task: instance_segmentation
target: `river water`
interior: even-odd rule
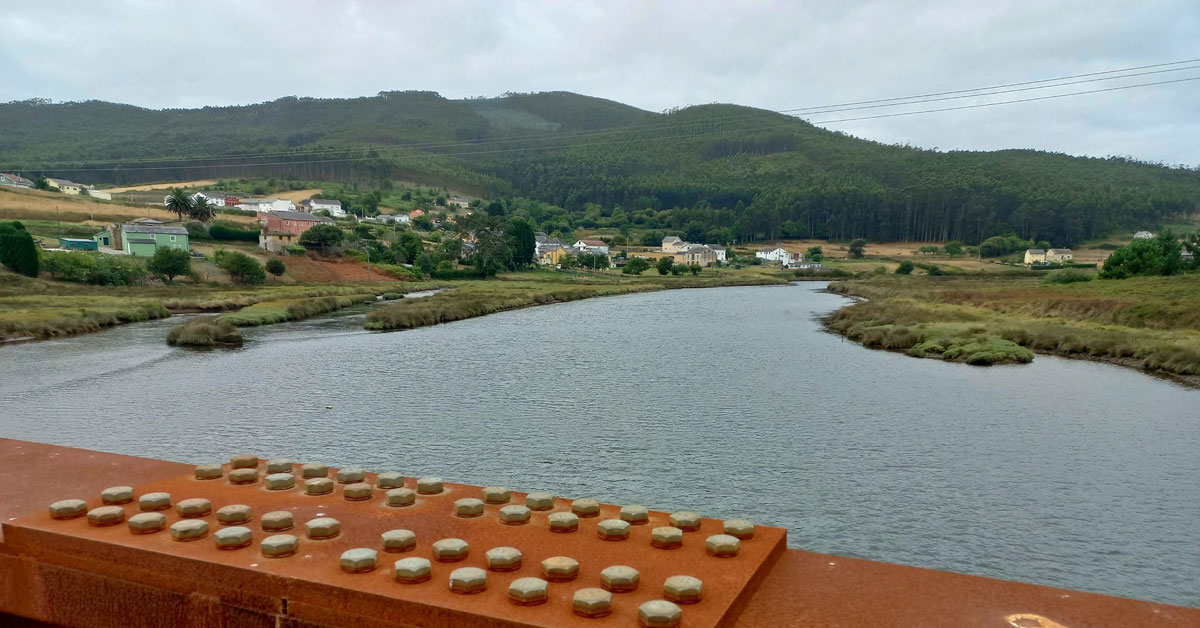
[[[206,352],[169,348],[163,338],[175,319],[126,326],[99,334],[0,348],[0,436],[197,463],[245,452],[494,484],[723,517],[737,516],[789,528],[789,544],[798,548],[1200,607],[1200,392],[1117,367],[1038,356],[1032,365],[978,368],[869,350],[822,331],[816,318],[848,302],[811,284],[656,292],[527,309],[434,327],[393,333],[364,333],[361,308],[310,321],[247,330],[244,349]]]

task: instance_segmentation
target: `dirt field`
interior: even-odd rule
[[[277,280],[268,274],[268,283],[335,283],[368,280],[366,267],[361,263],[349,258],[316,260],[305,256],[288,256],[280,258],[288,270]],[[201,274],[203,280],[225,283],[229,281],[228,275],[211,264],[194,262],[194,266]],[[221,244],[221,248],[240,251],[263,263],[276,256],[267,253],[256,247],[239,245]],[[208,242],[192,244],[192,249],[205,255],[211,257],[218,245]],[[373,269],[369,275],[371,281],[390,281],[394,279]]]
[[[322,189],[305,189],[266,195],[267,198],[277,198],[285,200],[289,200],[298,205],[301,201],[309,199],[314,195],[322,192]]]
[[[31,190],[16,190],[0,189],[0,219],[57,220],[91,223],[99,225],[147,217],[165,221],[177,220],[176,215],[159,206],[147,205],[127,205],[114,202],[102,202],[90,197],[64,195],[60,193]],[[219,219],[250,224],[255,222],[255,217],[218,214]]]
[[[174,182],[168,182],[149,184],[111,188],[103,190],[112,193],[118,193],[134,191],[163,190],[176,187],[192,188],[210,186],[219,182],[215,180],[194,180],[196,181]]]

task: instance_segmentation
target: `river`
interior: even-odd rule
[[[445,325],[394,333],[364,333],[361,307],[310,321],[246,330],[242,349],[200,352],[167,347],[163,338],[176,319],[135,324],[92,335],[0,348],[0,436],[189,462],[217,461],[245,452],[494,484],[723,517],[737,516],[789,528],[789,545],[804,549],[1195,606],[1200,599],[1200,392],[1110,365],[1038,356],[1032,365],[979,368],[870,350],[822,331],[817,318],[849,302],[812,284],[676,291],[628,295],[513,311]]]

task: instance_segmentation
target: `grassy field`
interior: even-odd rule
[[[145,217],[166,221],[177,220],[177,216],[167,211],[160,205],[131,205],[113,201],[103,201],[90,197],[65,195],[61,193],[19,189],[11,189],[7,187],[0,188],[0,220],[35,220],[83,223],[97,227],[96,231],[111,222],[123,222]],[[221,214],[220,219],[249,224],[256,222],[254,217]]]
[[[1123,280],[1100,280],[1064,285],[1043,285],[1038,278],[986,276],[942,277],[910,277],[882,276],[830,283],[831,291],[868,299],[834,313],[826,320],[829,329],[872,347],[901,351],[917,357],[935,357],[978,364],[1030,361],[1034,352],[1106,361],[1142,369],[1200,386],[1200,274],[1169,277],[1148,277]]]

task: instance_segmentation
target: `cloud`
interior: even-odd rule
[[[255,103],[286,96],[353,97],[389,90],[430,89],[452,98],[517,91],[567,90],[616,100],[654,111],[686,104],[725,102],[780,109],[962,89],[1173,61],[1195,56],[1194,33],[1200,32],[1200,6],[1189,0],[1131,4],[1112,0],[986,3],[897,1],[848,3],[599,1],[543,2],[233,1],[168,3],[133,1],[25,3],[0,13],[0,66],[5,68],[0,101],[42,97],[58,100],[98,99],[158,108]],[[1098,156],[1117,154],[1170,163],[1200,164],[1199,82],[980,109],[828,125],[836,129],[878,141],[954,149],[1032,148]],[[1164,76],[1129,79],[1126,83],[1173,78]],[[1078,91],[1121,82],[1071,87]]]

